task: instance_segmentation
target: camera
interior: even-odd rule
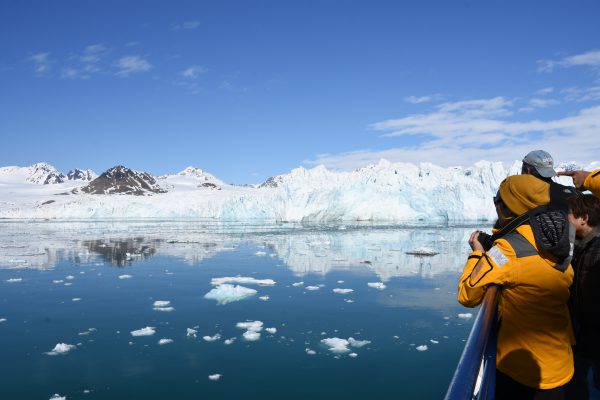
[[[492,236],[484,232],[480,231],[479,232],[478,239],[477,239],[481,244],[483,247],[485,251],[487,251],[492,247],[494,243],[493,244]]]

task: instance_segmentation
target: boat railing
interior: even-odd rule
[[[475,320],[466,344],[445,397],[446,400],[489,400],[494,398],[496,367],[496,342],[498,326],[498,313],[497,308],[500,289],[497,285],[491,285],[487,290],[479,312]]]

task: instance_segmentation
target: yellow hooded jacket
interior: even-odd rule
[[[519,257],[507,239],[498,239],[492,249],[486,253],[475,251],[470,254],[459,282],[458,301],[468,307],[474,307],[481,303],[488,285],[496,284],[501,287],[499,306],[500,325],[497,343],[497,369],[523,385],[540,389],[551,389],[568,383],[573,375],[574,369],[571,345],[575,343],[567,303],[569,296],[569,291],[573,278],[573,270],[570,264],[565,273],[553,268],[554,262],[539,254],[530,225],[522,225],[515,230],[531,249],[531,255]]]
[[[587,176],[584,182],[583,187],[588,190],[592,192],[595,196],[600,197],[600,169],[597,169]]]

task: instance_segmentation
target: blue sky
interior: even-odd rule
[[[204,169],[226,181],[235,183],[258,182],[301,165],[309,168],[322,163],[332,169],[353,169],[385,158],[395,162],[433,162],[443,166],[472,164],[481,159],[510,163],[534,148],[550,150],[557,161],[577,161],[583,164],[600,159],[600,3],[596,1],[332,1],[138,1],[76,1],[4,1],[0,3],[0,135],[0,165],[27,165],[44,160],[65,171],[75,167],[102,171],[118,163],[156,174],[177,172],[190,165]]]

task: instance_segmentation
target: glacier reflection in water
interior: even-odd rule
[[[133,398],[309,398],[439,398],[443,395],[470,329],[470,320],[457,317],[466,311],[456,303],[456,284],[468,250],[466,241],[473,227],[405,227],[358,225],[304,226],[300,224],[220,223],[203,221],[55,222],[1,221],[0,226],[0,333],[5,345],[4,355],[13,362],[0,365],[6,383],[0,386],[1,398],[49,398],[56,392],[68,398],[128,399]],[[204,298],[214,278],[239,276],[276,280],[276,285],[243,284],[257,290],[257,295],[222,305]],[[263,321],[265,330],[258,332],[241,330],[235,326],[244,321]],[[418,256],[407,253],[429,249],[438,254]],[[155,336],[132,336],[129,332],[156,332]],[[64,354],[49,356],[54,348],[70,350]]]

